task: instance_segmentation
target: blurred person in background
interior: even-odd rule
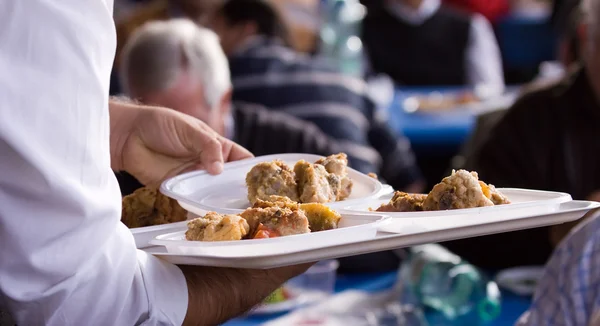
[[[582,65],[573,65],[564,78],[557,82],[532,89],[522,95],[491,130],[489,134],[466,160],[465,168],[479,172],[481,179],[500,187],[513,187],[556,191],[569,193],[575,199],[600,200],[600,143],[596,142],[600,120],[600,30],[596,23],[596,18],[600,17],[600,12],[588,12],[582,11],[583,15],[576,29]],[[450,243],[448,247],[479,267],[498,268],[520,265],[544,264],[555,246],[576,222],[558,225],[457,241]],[[485,248],[485,250],[476,250],[472,248]]]
[[[389,75],[397,84],[411,86],[485,86],[501,91],[505,88],[500,50],[491,25],[483,15],[464,13],[442,6],[441,0],[388,0],[372,2],[368,7],[368,12],[363,24],[363,41],[372,73],[383,73]]]
[[[594,210],[587,214],[582,221],[560,244],[551,256],[537,285],[531,306],[517,321],[516,326],[565,325],[574,325],[593,326],[600,325],[600,210]]]
[[[340,146],[313,124],[283,113],[270,111],[258,105],[231,102],[232,90],[228,63],[217,36],[210,30],[198,26],[189,20],[177,19],[173,20],[149,22],[138,29],[130,38],[123,50],[122,65],[120,72],[122,83],[128,95],[146,104],[162,106],[190,115],[203,121],[222,136],[233,140],[257,156],[282,153],[311,153],[325,156],[341,152]],[[122,195],[127,195],[143,185],[126,173],[118,173]]]
[[[210,27],[220,36],[221,44],[229,59],[233,88],[233,100],[263,105],[272,110],[289,114],[314,123],[324,132],[340,144],[343,152],[347,153],[352,167],[365,173],[374,172],[396,189],[414,192],[422,191],[423,182],[408,140],[393,133],[385,121],[378,116],[375,104],[367,95],[367,86],[362,80],[341,74],[317,60],[299,53],[289,47],[287,30],[278,13],[269,2],[258,0],[233,0],[225,3],[210,20]]]
[[[507,0],[443,0],[443,3],[449,6],[472,13],[478,13],[485,17],[489,21],[493,24],[500,20],[504,16],[509,13],[510,7],[510,2]]]
[[[111,76],[111,86],[110,91],[112,95],[117,95],[122,93],[118,71],[120,64],[121,53],[123,47],[131,35],[135,30],[146,22],[158,20],[165,20],[173,18],[182,17],[188,18],[196,21],[200,20],[219,6],[223,0],[117,0],[115,7],[114,16],[117,34],[117,46],[113,73]]]

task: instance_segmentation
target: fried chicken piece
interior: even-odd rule
[[[347,170],[348,162],[347,155],[344,153],[338,153],[340,154],[331,155],[327,157],[317,160],[315,164],[324,166],[327,172],[331,174],[336,175],[339,179],[340,185],[337,189],[337,182],[331,187],[337,190],[336,195],[336,200],[343,200],[349,197],[351,193],[353,185],[352,180],[348,176]]]
[[[427,211],[458,209],[480,207],[495,205],[484,193],[478,179],[477,172],[469,172],[465,170],[452,171],[451,176],[446,177],[439,183],[435,185],[423,203],[423,209]]]
[[[341,215],[337,212],[326,206],[322,204],[316,203],[307,203],[305,204],[300,204],[300,208],[306,215],[308,219],[310,231],[315,232],[333,229],[336,229],[341,218]]]
[[[297,162],[294,168],[299,195],[299,201],[305,203],[325,203],[337,200],[337,191],[339,191],[341,184],[338,177],[327,172],[324,166],[310,163],[302,160]]]
[[[372,172],[371,172],[367,174],[368,176],[376,180],[378,180],[378,178],[377,174],[376,174]]]
[[[209,212],[203,217],[194,219],[188,222],[188,229],[185,234],[186,240],[193,241],[233,241],[242,239],[249,233],[249,225],[245,219],[238,215],[222,215],[215,212]]]
[[[426,200],[427,196],[426,194],[411,194],[399,191],[396,191],[393,196],[389,203],[381,205],[376,211],[383,212],[408,212],[423,211],[423,202]]]
[[[297,186],[294,174],[290,167],[280,160],[270,162],[265,162],[255,165],[248,173],[246,177],[246,182],[248,190],[248,199],[252,205],[259,199],[264,200],[268,200],[269,196],[274,195],[287,197],[294,201],[298,201],[298,193]]]
[[[250,228],[250,237],[254,237],[261,224],[265,227],[276,232],[280,236],[308,233],[310,232],[308,220],[305,214],[302,210],[293,210],[289,208],[274,207],[258,208],[250,208],[244,211],[241,215],[247,222]]]
[[[180,206],[177,201],[166,196],[161,193],[156,189],[145,187],[136,190],[133,194],[123,197],[122,204],[122,214],[121,221],[130,228],[158,225],[183,221],[187,219],[187,211]]]

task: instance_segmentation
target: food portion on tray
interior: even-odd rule
[[[348,174],[348,162],[346,154],[340,153],[320,159],[313,163],[301,160],[296,163],[293,169],[281,160],[259,163],[250,170],[246,176],[246,183],[248,191],[248,200],[253,205],[260,201],[269,201],[272,196],[286,197],[295,202],[302,203],[326,203],[343,200],[349,197],[352,191],[353,183]]]
[[[205,216],[188,221],[188,229],[185,235],[186,240],[193,241],[230,241],[250,239],[263,239],[328,230],[337,228],[341,215],[325,205],[318,203],[310,203],[300,204],[287,197],[277,196],[268,196],[267,200],[257,199],[252,207],[239,214],[219,214],[215,212],[209,212]]]
[[[493,185],[487,184],[479,179],[477,172],[469,172],[465,170],[452,171],[451,175],[443,179],[440,183],[436,184],[428,194],[413,194],[397,191],[389,202],[380,206],[376,211],[383,212],[401,212],[434,211],[471,208],[508,204],[510,200],[496,189]]]
[[[158,189],[146,187],[142,187],[131,194],[122,198],[122,211],[121,220],[128,228],[134,228],[159,225],[184,221],[187,219],[188,212],[179,205],[177,201],[162,194]]]

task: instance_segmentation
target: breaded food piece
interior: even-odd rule
[[[298,191],[294,173],[288,165],[278,159],[272,162],[265,162],[257,164],[250,170],[246,176],[246,183],[248,190],[248,199],[252,205],[259,199],[264,200],[268,200],[269,196],[274,195],[287,197],[294,201],[298,201]]]
[[[244,211],[241,215],[247,222],[250,228],[249,234],[252,239],[261,224],[267,228],[274,231],[280,236],[308,233],[310,232],[308,220],[305,214],[302,210],[293,210],[289,208],[283,208],[275,206],[274,207],[258,208],[250,208]]]
[[[254,208],[264,208],[273,207],[288,208],[292,210],[296,210],[299,209],[299,205],[297,202],[293,201],[287,197],[284,197],[272,195],[266,200],[257,200],[253,207]]]
[[[451,175],[445,178],[441,182],[434,186],[423,203],[423,210],[430,211],[456,209],[473,208],[477,207],[494,206],[493,202],[485,195],[479,182],[477,173],[464,170],[453,171]]]
[[[479,181],[480,185],[485,196],[489,199],[496,205],[510,204],[510,200],[504,195],[497,190],[494,185],[484,183],[483,181]]]
[[[177,201],[164,195],[154,188],[143,187],[122,199],[122,214],[121,221],[130,228],[158,225],[183,221],[187,219],[187,211],[180,206]]]
[[[309,225],[311,232],[315,232],[333,229],[336,229],[341,218],[341,216],[339,213],[324,205],[319,203],[307,203],[305,204],[300,204],[300,208],[306,215],[308,219]]]
[[[353,185],[352,180],[348,176],[347,169],[348,165],[348,161],[346,153],[338,153],[340,154],[331,155],[327,157],[317,160],[315,164],[324,166],[327,172],[334,175],[338,177],[339,181],[339,190],[337,187],[337,183],[331,187],[338,191],[336,191],[337,196],[336,200],[343,200],[349,197],[351,193]]]
[[[322,165],[312,164],[302,160],[297,162],[294,169],[299,196],[299,201],[305,203],[325,203],[337,200],[337,194],[336,190],[339,190],[341,185],[338,178],[330,175]],[[333,188],[331,183],[335,186]]]
[[[393,196],[389,203],[381,205],[376,211],[383,212],[408,212],[423,211],[423,202],[426,200],[427,196],[426,194],[411,194],[404,192],[396,191]]]
[[[149,225],[151,216],[154,210],[154,204],[156,200],[156,195],[158,191],[155,189],[145,187],[138,189],[133,193],[122,198],[122,210],[121,221],[130,228],[135,228]]]
[[[245,219],[238,215],[222,215],[214,212],[210,212],[204,217],[194,219],[188,222],[188,229],[185,234],[186,240],[195,241],[233,241],[242,239],[249,233],[249,225]]]
[[[378,178],[377,174],[376,174],[372,172],[371,172],[366,175],[376,180],[378,180]]]

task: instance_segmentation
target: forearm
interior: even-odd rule
[[[186,266],[180,266],[186,278],[188,287],[188,311],[183,325],[215,325],[220,324],[245,312],[260,302],[290,278],[305,270],[310,265],[302,265],[277,269],[275,273],[273,270],[250,270]]]
[[[131,132],[131,128],[136,125],[131,121],[135,120],[142,106],[127,98],[123,97],[111,97],[109,103],[110,127],[110,142],[111,168],[115,171],[119,171],[123,170],[122,155],[124,146]]]

